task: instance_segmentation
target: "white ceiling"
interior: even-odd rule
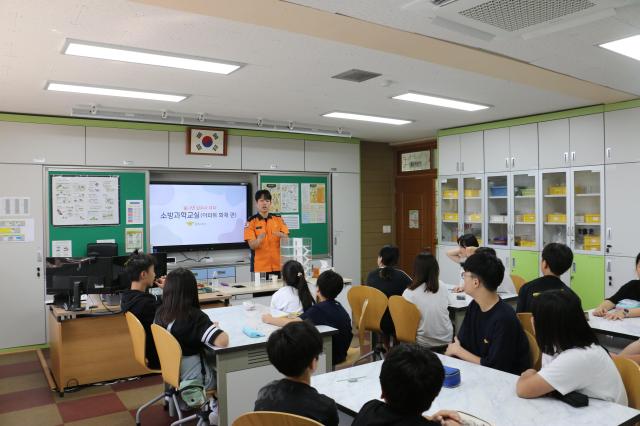
[[[390,142],[413,140],[434,135],[437,129],[594,104],[592,99],[573,96],[393,54],[281,30],[155,7],[122,0],[86,0],[32,1],[4,0],[0,2],[0,111],[68,116],[73,106],[84,104],[157,111],[165,109],[183,113],[204,112],[213,117],[232,117],[252,122],[260,118],[328,129],[340,127],[363,139]],[[420,32],[516,57],[568,74],[633,93],[640,93],[640,69],[636,62],[600,52],[595,60],[590,49],[594,43],[639,32],[640,6],[628,7],[623,17],[609,18],[603,22],[560,32],[530,40],[496,39],[488,43],[497,48],[491,49],[480,42],[428,26]],[[68,56],[60,54],[66,38],[70,38],[243,62],[247,66],[228,76]],[[296,2],[333,9],[342,4],[350,6],[341,13],[416,32],[415,21],[408,17],[433,10],[417,3],[401,10],[408,1],[354,0],[344,1],[303,1]],[[190,98],[179,104],[43,91],[46,80],[191,94]],[[431,107],[388,99],[408,89],[494,105],[491,109],[473,113]],[[397,127],[324,118],[321,114],[335,110],[410,119],[415,123]],[[382,77],[358,84],[329,78],[352,67],[383,73]]]

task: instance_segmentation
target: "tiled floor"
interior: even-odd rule
[[[67,393],[62,397],[50,390],[35,352],[27,352],[0,356],[0,426],[54,426],[58,425],[81,426],[94,426],[111,425],[116,426],[135,425],[135,413],[138,407],[163,391],[161,378],[157,375],[110,385],[85,387],[76,392]],[[148,408],[142,413],[142,424],[146,426],[169,425],[172,420],[159,401],[158,404]]]

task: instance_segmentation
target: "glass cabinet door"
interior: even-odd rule
[[[440,179],[440,192],[441,196],[440,211],[440,232],[441,230],[440,241],[441,244],[456,244],[459,233],[460,211],[460,198],[459,187],[460,177],[446,177]]]
[[[603,202],[602,192],[603,186],[601,169],[573,169],[573,212],[572,235],[575,250],[591,253],[602,251],[602,218]]]
[[[512,176],[512,182],[513,188],[511,192],[513,211],[513,222],[512,233],[513,235],[512,246],[519,249],[530,250],[537,250],[538,244],[538,235],[537,230],[538,216],[536,199],[537,189],[537,172],[514,173]]]
[[[565,170],[541,172],[542,197],[542,247],[552,242],[560,243],[570,245],[568,229],[569,206],[568,189],[568,172]]]
[[[463,228],[463,233],[466,234],[470,233],[476,236],[480,245],[483,245],[483,237],[482,226],[484,218],[483,215],[483,205],[482,176],[462,176],[463,195],[463,205],[464,217],[462,218]]]
[[[503,247],[508,246],[509,240],[509,226],[510,222],[509,215],[509,199],[508,194],[509,184],[509,175],[487,175],[486,191],[487,195],[487,241],[486,245],[490,246]]]

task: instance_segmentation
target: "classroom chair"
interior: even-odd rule
[[[364,314],[366,311],[368,304],[368,300],[365,300],[361,308],[361,311],[357,317],[356,312],[352,312],[352,316],[356,322],[356,329],[358,337],[358,341],[359,345],[358,348],[349,347],[347,352],[347,356],[345,360],[341,363],[334,366],[334,370],[337,370],[355,365],[359,359],[362,354],[362,349],[366,343],[365,338],[365,331],[363,325]]]
[[[541,367],[541,352],[537,343],[535,336],[530,333],[529,331],[525,330],[525,334],[528,340],[530,356],[531,356],[532,368],[539,371]]]
[[[161,373],[161,371],[149,368],[146,357],[146,333],[143,326],[135,315],[130,312],[126,312],[125,316],[131,339],[134,353],[134,358],[145,370],[147,374]],[[164,392],[141,406],[136,412],[136,424],[138,425],[142,424],[140,420],[142,411],[155,403],[164,397],[165,393]]]
[[[233,422],[232,426],[317,426],[322,424],[309,418],[289,413],[265,411],[257,411],[243,414]]]
[[[164,328],[156,324],[152,324],[151,329],[161,365],[161,371],[164,382],[170,386],[169,393],[172,402],[179,419],[170,425],[174,426],[197,420],[197,426],[208,425],[208,413],[209,404],[205,405],[205,409],[188,417],[184,417],[178,405],[178,392],[180,381],[180,369],[182,354],[181,348],[178,342],[172,334]]]
[[[415,305],[401,296],[395,295],[389,298],[389,308],[396,332],[396,339],[400,342],[411,343],[415,343],[417,331],[421,316],[420,312]]]
[[[535,330],[532,323],[532,314],[529,312],[520,312],[522,313],[517,313],[517,316],[524,330],[535,336]]]
[[[628,406],[635,409],[640,409],[640,366],[632,360],[618,356],[614,356],[613,360],[620,374],[625,387],[628,399]]]
[[[358,331],[363,330],[380,335],[382,332],[380,325],[381,320],[388,306],[388,300],[385,294],[378,290],[372,287],[361,285],[351,288],[347,294],[348,300],[355,318],[362,316],[361,327]],[[373,347],[371,351],[361,356],[354,364],[370,356],[375,360],[383,358],[384,348],[380,338],[378,338],[378,343]],[[362,309],[366,300],[366,309]]]
[[[526,282],[526,280],[522,277],[518,275],[512,274],[511,273],[510,277],[514,285],[515,291],[518,295],[519,293],[521,288]]]

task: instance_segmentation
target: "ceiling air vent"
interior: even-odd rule
[[[593,7],[595,4],[587,0],[492,0],[459,12],[462,16],[511,32],[516,31],[566,16]]]
[[[352,69],[342,73],[332,76],[332,78],[350,81],[360,83],[377,77],[383,74],[356,69]]]

